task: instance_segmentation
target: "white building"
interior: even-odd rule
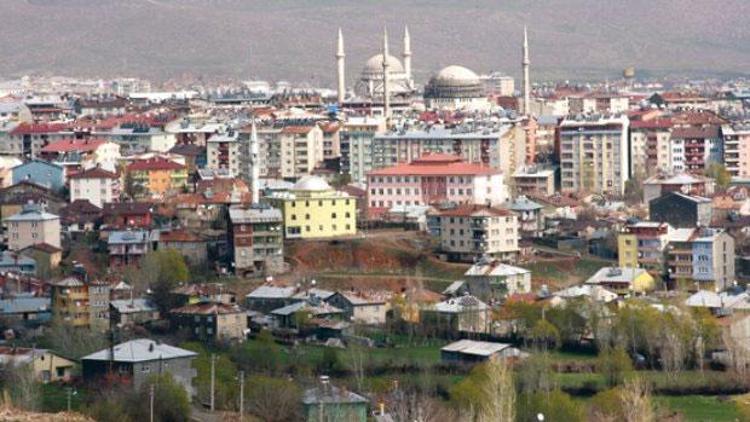
[[[73,202],[77,200],[87,200],[94,205],[100,208],[103,208],[104,203],[119,202],[120,194],[120,179],[117,174],[97,167],[74,174],[69,177],[70,187],[70,201]]]

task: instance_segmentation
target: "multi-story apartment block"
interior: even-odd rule
[[[45,211],[43,206],[38,204],[26,204],[19,213],[6,218],[3,221],[5,228],[8,249],[12,251],[18,251],[33,245],[40,244],[47,244],[57,248],[61,247],[60,233],[61,233],[60,217]]]
[[[301,238],[328,238],[355,234],[357,229],[356,212],[356,200],[346,193],[334,190],[325,180],[316,176],[304,176],[287,192],[280,192],[272,193],[268,198],[272,205],[281,210],[284,219],[285,237],[290,239]]]
[[[118,267],[138,264],[143,257],[150,251],[154,249],[154,245],[158,240],[158,232],[152,232],[148,230],[129,230],[125,231],[114,231],[110,233],[107,241],[110,266],[114,267]]]
[[[618,235],[618,266],[625,268],[643,268],[656,275],[661,275],[666,272],[665,261],[665,252],[669,239],[669,234],[674,230],[668,223],[654,222],[639,222],[625,226],[622,233]]]
[[[479,164],[500,170],[505,174],[512,174],[524,165],[527,153],[526,142],[527,128],[525,120],[518,119],[512,121],[508,120],[488,127],[462,126],[451,128],[437,125],[408,129],[404,128],[376,136],[373,141],[372,153],[372,168],[376,169],[413,161],[428,153],[455,154],[470,163]]]
[[[533,195],[552,196],[556,191],[556,178],[557,168],[547,168],[539,166],[524,167],[513,174],[513,180],[512,185],[513,189],[517,195]]]
[[[439,250],[452,260],[472,261],[484,255],[504,261],[510,261],[516,258],[519,252],[519,232],[517,216],[510,210],[480,205],[460,205],[452,208],[440,209],[428,212],[428,230],[439,243]]]
[[[340,149],[340,141],[341,125],[337,122],[321,122],[319,125],[323,134],[323,158],[326,160],[332,160],[340,157],[341,154]]]
[[[155,156],[150,158],[133,161],[127,168],[127,171],[133,179],[135,183],[143,189],[145,196],[158,197],[162,197],[167,194],[178,192],[186,186],[187,182],[187,171],[186,166],[159,156]]]
[[[258,142],[258,152],[260,168],[259,173],[261,177],[293,179],[308,175],[325,160],[324,141],[324,132],[318,124],[313,123],[304,125],[291,125],[279,127],[257,128]],[[245,138],[249,139],[250,134],[248,130],[244,130],[240,137],[245,143]],[[330,152],[334,151],[332,146]]]
[[[629,107],[629,98],[625,95],[601,93],[591,93],[583,95],[573,95],[568,97],[568,114],[571,115],[591,113],[610,114],[616,114],[628,112]]]
[[[367,174],[373,169],[372,155],[373,141],[376,135],[384,133],[386,128],[385,119],[378,117],[365,116],[361,117],[349,117],[344,123],[343,129],[340,133],[340,148],[341,160],[340,164],[342,173],[351,175],[351,181],[365,183]]]
[[[87,200],[94,205],[102,209],[105,203],[110,203],[119,202],[120,196],[120,177],[115,173],[97,167],[69,176],[70,190],[70,201],[73,202],[77,200]]]
[[[559,151],[561,171],[561,191],[566,192],[584,192],[602,194],[623,195],[626,181],[629,179],[628,118],[623,116],[580,115],[567,118],[561,122],[559,130]]]
[[[675,171],[674,165],[681,169],[683,165],[681,161],[674,161],[671,141],[672,123],[669,119],[651,119],[649,120],[635,120],[630,123],[630,168],[631,176],[643,178],[653,175],[660,171],[665,172]]]
[[[723,163],[723,143],[718,125],[707,125],[700,127],[693,126],[685,127],[682,126],[674,128],[671,134],[673,159],[673,169],[676,171],[687,171],[692,173],[701,174],[709,167],[711,163]],[[685,166],[678,166],[679,162],[683,162]]]
[[[107,282],[86,282],[74,277],[68,277],[61,280],[50,283],[52,316],[57,321],[76,327],[88,327],[94,330],[102,332],[109,328],[110,287]]]
[[[215,340],[219,341],[244,340],[246,335],[247,325],[247,313],[237,305],[220,303],[206,302],[202,303],[191,304],[171,310],[170,319],[176,328],[185,328],[195,338],[202,340]]]
[[[750,123],[745,122],[732,125],[723,125],[721,130],[723,141],[723,161],[726,168],[733,177],[746,178],[750,178]]]
[[[207,168],[216,170],[223,169],[227,170],[232,177],[238,177],[240,174],[241,161],[240,152],[240,142],[237,132],[229,132],[227,133],[215,134],[208,139],[206,144]]]
[[[735,279],[735,242],[733,237],[724,231],[704,228],[687,228],[685,229],[676,229],[670,236],[670,240],[667,250],[667,260],[669,280],[672,287],[711,290],[718,289],[723,290],[731,286]]]
[[[478,164],[467,163],[457,156],[445,154],[427,154],[409,163],[373,170],[367,177],[367,195],[368,213],[373,216],[386,212],[394,206],[428,205],[447,201],[460,204],[499,205],[508,200],[508,191],[503,179],[503,175],[499,170]]]
[[[280,210],[265,206],[254,206],[248,209],[240,208],[229,208],[231,247],[235,273],[241,275],[257,274],[261,272],[272,273],[280,272],[283,268],[283,217]]]

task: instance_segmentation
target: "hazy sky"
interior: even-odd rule
[[[693,75],[748,72],[750,65],[750,0],[507,0],[503,1],[481,0],[270,0],[0,0],[0,58],[0,77],[39,72],[89,76],[133,75],[161,79],[187,74],[208,77],[283,79],[331,86],[335,76],[334,49],[336,28],[341,26],[345,34],[348,82],[357,76],[368,57],[378,52],[383,25],[390,27],[392,53],[400,56],[402,26],[408,23],[412,37],[413,65],[417,78],[422,81],[447,64],[462,64],[478,72],[500,70],[518,77],[522,26],[529,25],[533,78],[568,79],[617,77],[625,66],[633,65],[646,74],[672,72]]]

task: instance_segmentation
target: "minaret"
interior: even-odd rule
[[[384,28],[384,32],[382,52],[383,61],[382,65],[383,69],[383,93],[384,115],[387,127],[389,126],[390,116],[390,112],[389,73],[389,69],[388,56],[389,58],[388,39],[387,28]]]
[[[337,46],[336,58],[337,66],[337,95],[338,103],[340,107],[342,106],[345,98],[345,61],[344,44],[343,35],[340,27],[338,31]]]
[[[529,68],[530,64],[528,43],[527,30],[526,26],[524,26],[524,30],[522,67],[523,73],[523,114],[528,115],[530,111],[530,89]]]
[[[259,149],[257,131],[255,119],[253,115],[251,125],[250,148],[249,148],[251,172],[251,187],[252,203],[256,204],[259,202],[260,188],[260,182],[259,180],[260,176]]]
[[[403,58],[404,70],[408,81],[410,81],[412,77],[411,64],[411,57],[412,55],[410,45],[410,36],[408,26],[404,26],[403,45]]]

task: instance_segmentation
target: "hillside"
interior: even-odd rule
[[[529,25],[533,72],[535,78],[566,78],[617,77],[622,68],[631,64],[651,75],[672,72],[696,75],[746,72],[750,61],[750,3],[744,0],[726,0],[719,4],[712,0],[597,0],[474,0],[466,3],[449,0],[390,0],[368,1],[338,0],[131,0],[0,0],[3,22],[0,26],[0,78],[32,73],[47,73],[93,76],[137,75],[159,79],[182,77],[287,79],[331,86],[334,75],[333,47],[336,27],[342,26],[347,44],[347,71],[350,82],[359,72],[367,57],[378,51],[383,24],[390,26],[393,53],[399,53],[402,25],[409,24],[412,37],[413,62],[418,81],[423,81],[442,66],[457,62],[480,72],[496,69],[518,76],[522,25]]]

